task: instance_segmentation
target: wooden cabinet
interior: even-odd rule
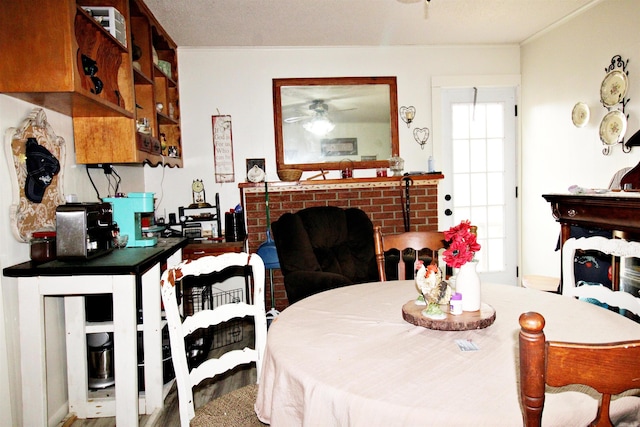
[[[183,250],[183,260],[196,259],[205,256],[215,255],[214,256],[232,252],[244,252],[244,242],[222,242],[205,240],[203,241],[198,241],[190,242]]]
[[[73,117],[76,162],[82,164],[108,163],[182,166],[178,77],[177,46],[156,20],[142,0],[41,0],[39,1],[3,1],[0,17],[0,51],[4,53],[0,65],[0,93],[4,93]],[[91,8],[114,8],[123,17],[125,33],[114,34],[107,29],[105,20],[99,21],[92,14]],[[136,122],[145,118],[149,128],[140,133]]]
[[[600,195],[590,194],[543,194],[542,197],[550,203],[553,217],[561,224],[560,237],[561,245],[571,237],[571,226],[578,226],[591,229],[611,230],[614,236],[636,241],[640,240],[640,194],[636,192],[618,192]],[[627,285],[621,286],[620,282],[626,275],[627,279],[638,279],[637,272],[640,268],[631,264],[622,266],[622,272],[619,261],[614,261],[612,265],[611,275],[613,290],[623,289],[637,295],[634,289],[640,287],[634,280],[627,280]],[[563,291],[561,284],[559,292]]]

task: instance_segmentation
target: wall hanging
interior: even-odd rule
[[[251,158],[246,160],[247,178],[248,181],[256,183],[258,182],[262,182],[266,180],[265,158]]]
[[[428,128],[415,128],[413,132],[413,134],[414,138],[419,145],[420,145],[421,149],[424,149],[424,147],[427,142],[430,135],[430,132]]]
[[[628,116],[625,112],[626,106],[629,101],[627,97],[628,87],[628,69],[627,71],[628,59],[624,60],[619,54],[612,57],[610,64],[605,69],[606,74],[601,84],[600,91],[600,100],[602,104],[608,111],[601,121],[599,128],[599,133],[600,139],[604,146],[602,153],[606,155],[610,154],[612,146],[621,142],[623,152],[627,153],[631,151],[631,147],[624,143],[624,138],[627,126]]]
[[[235,182],[234,172],[233,151],[231,120],[231,116],[227,115],[214,115],[212,119],[213,143],[214,147],[214,158],[215,180],[218,183]]]
[[[571,115],[574,126],[581,128],[585,126],[588,122],[590,117],[590,112],[589,108],[587,104],[583,102],[579,102],[575,104],[572,110],[572,115]]]
[[[409,127],[411,123],[415,117],[416,111],[415,107],[411,106],[407,107],[403,106],[399,109],[401,120],[406,123],[408,128]]]
[[[36,107],[18,128],[8,128],[5,134],[5,152],[11,177],[12,195],[12,203],[10,207],[10,219],[12,231],[16,239],[21,242],[28,242],[35,231],[55,231],[55,215],[57,206],[64,203],[63,176],[66,153],[64,139],[57,136],[47,120],[46,115],[42,109]]]

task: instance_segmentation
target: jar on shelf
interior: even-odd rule
[[[397,156],[394,156],[389,159],[389,167],[392,172],[392,176],[402,176],[402,173],[404,169],[404,161],[401,157]]]
[[[353,176],[353,161],[349,159],[342,159],[344,160],[340,161],[339,165],[341,172],[341,176],[343,179],[348,178],[352,178]]]
[[[40,263],[50,261],[56,258],[56,231],[39,231],[37,232],[33,232],[30,242],[30,257],[32,261]]]

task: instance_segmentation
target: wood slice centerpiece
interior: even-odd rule
[[[423,305],[416,305],[414,299],[404,304],[402,308],[403,319],[408,322],[417,326],[421,326],[429,329],[447,331],[460,331],[486,328],[495,322],[496,312],[494,308],[488,304],[482,302],[480,310],[472,312],[464,312],[460,315],[452,315],[447,310],[445,319],[430,319],[421,313],[427,307]]]

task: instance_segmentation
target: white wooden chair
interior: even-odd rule
[[[623,310],[628,310],[635,314],[640,316],[640,298],[624,291],[614,291],[602,285],[587,285],[577,286],[575,277],[574,262],[576,250],[595,250],[618,257],[629,257],[640,258],[640,243],[628,241],[623,239],[610,239],[598,236],[577,239],[571,238],[564,243],[562,250],[562,274],[563,280],[562,295],[583,298],[591,298]]]
[[[192,388],[205,379],[210,378],[243,364],[256,363],[257,376],[259,380],[262,366],[262,361],[266,344],[267,330],[265,307],[265,268],[262,260],[257,254],[237,253],[227,253],[217,256],[209,256],[183,262],[164,272],[161,279],[162,295],[169,331],[172,359],[176,377],[181,425],[188,427],[195,414]],[[214,274],[230,267],[243,267],[251,266],[253,281],[253,299],[252,303],[238,302],[221,305],[212,309],[202,310],[182,320],[176,295],[176,282],[186,276],[198,276]],[[209,359],[189,371],[184,338],[199,329],[223,323],[235,318],[241,318],[252,316],[255,324],[255,348],[248,348],[231,350],[216,359]],[[255,401],[244,402],[253,415]],[[242,406],[242,402],[237,402],[237,406]],[[246,387],[255,387],[255,383]]]

